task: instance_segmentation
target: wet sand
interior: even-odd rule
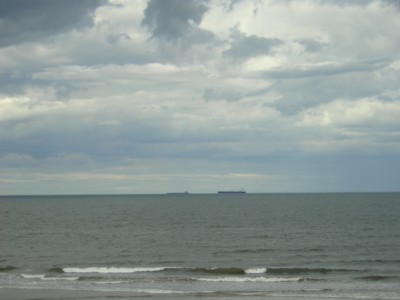
[[[0,290],[0,299],[3,300],[83,300],[90,299],[99,300],[122,299],[149,300],[150,299],[159,300],[193,300],[204,299],[227,300],[237,300],[241,299],[254,300],[293,300],[297,299],[306,300],[326,300],[330,299],[339,300],[353,300],[355,299],[336,297],[332,298],[324,297],[298,297],[276,296],[240,296],[218,295],[206,296],[208,295],[180,295],[145,294],[140,294],[128,292],[92,291],[62,290],[38,289],[21,289],[5,288]],[[372,298],[368,300],[374,300]]]

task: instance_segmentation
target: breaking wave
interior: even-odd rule
[[[166,270],[166,268],[160,267],[150,267],[146,268],[140,267],[136,268],[116,267],[88,267],[84,268],[70,267],[65,267],[67,268],[62,268],[63,273],[97,273],[106,274],[113,273],[117,274],[126,273],[149,272],[157,272],[161,271]]]
[[[293,278],[276,278],[256,277],[223,277],[219,278],[203,278],[193,279],[198,281],[217,282],[296,282],[303,281],[306,279],[301,277]]]
[[[317,268],[295,267],[253,267],[249,268],[233,267],[205,267],[203,268],[191,267],[116,267],[102,267],[54,267],[48,270],[49,272],[56,273],[81,273],[104,274],[123,274],[145,272],[172,272],[199,273],[217,275],[241,275],[264,274],[287,275],[297,275],[320,274],[326,274],[334,272],[360,272],[360,270],[341,269],[329,268]]]
[[[46,275],[44,274],[21,274],[21,277],[28,279],[40,279],[44,280],[44,279]]]
[[[246,268],[248,269],[232,267],[224,268],[219,267],[211,268],[202,268],[180,267],[135,267],[131,268],[127,267],[66,267],[62,268],[58,267],[55,267],[48,270],[51,272],[56,273],[88,273],[111,274],[109,273],[118,274],[128,273],[149,272],[178,271],[189,272],[201,273],[208,274],[240,275],[251,274],[258,274],[265,273],[267,269],[265,268]]]
[[[245,269],[245,273],[248,274],[261,274],[266,273],[267,269],[268,268],[248,268],[250,269]]]
[[[21,277],[27,279],[38,279],[46,281],[74,281],[79,280],[79,277],[47,277],[47,275],[45,274],[21,274]]]

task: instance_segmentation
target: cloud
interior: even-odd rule
[[[283,42],[276,38],[269,38],[261,37],[254,35],[247,36],[247,35],[242,33],[235,28],[231,29],[231,37],[232,41],[229,49],[224,51],[222,54],[228,56],[234,60],[243,61],[249,58],[256,56],[270,55],[274,47],[279,45]]]
[[[129,35],[125,33],[118,33],[116,34],[111,34],[107,37],[107,41],[111,44],[115,45],[119,43],[120,41],[125,40],[129,40],[131,39]]]
[[[387,90],[397,89],[395,81],[392,72],[389,67],[390,61],[384,60],[372,60],[346,63],[333,63],[329,62],[322,64],[298,66],[292,66],[278,70],[273,70],[264,72],[264,76],[269,79],[274,78],[279,80],[274,81],[273,89],[280,92],[280,100],[275,102],[275,107],[282,112],[290,115],[298,112],[305,108],[345,98],[351,102],[351,99],[358,99],[373,96],[382,97],[381,92],[384,85]],[[386,81],[381,79],[386,77]]]
[[[183,36],[186,32],[195,27],[200,23],[204,14],[207,10],[205,3],[208,1],[178,0],[172,0],[168,1],[158,0],[150,0],[144,13],[144,18],[141,25],[148,27],[152,31],[153,37],[169,40],[175,40]]]
[[[208,0],[195,1],[175,0],[170,1],[154,0],[150,0],[147,5],[144,11],[144,16],[141,22],[142,27],[149,30],[152,38],[149,42],[155,47],[154,50],[158,59],[165,63],[172,63],[178,65],[196,64],[208,61],[219,54],[218,45],[222,44],[211,31],[201,28],[201,21],[208,9]]]
[[[365,98],[356,100],[341,99],[325,104],[308,108],[296,115],[293,119],[296,119],[295,125],[299,130],[299,134],[304,137],[301,142],[302,147],[307,151],[311,151],[317,153],[325,153],[330,151],[346,153],[360,153],[374,155],[392,155],[400,150],[400,145],[394,141],[400,137],[400,125],[397,120],[397,116],[400,112],[400,101],[385,101],[373,98]]]
[[[16,0],[6,0],[0,2],[0,47],[3,47],[28,41],[32,41],[40,39],[73,29],[77,29],[92,25],[93,23],[91,15],[96,8],[105,3],[105,0],[73,0],[69,1],[55,0],[24,1]]]
[[[390,62],[390,61],[379,59],[375,59],[371,60],[365,60],[353,62],[340,63],[336,62],[326,62],[319,64],[313,64],[299,65],[292,68],[288,68],[281,71],[277,70],[268,71],[264,74],[267,76],[271,76],[274,78],[299,78],[312,77],[331,76],[344,74],[348,73],[369,72],[375,71],[383,68],[387,66]]]
[[[370,190],[394,190],[398,183],[400,164],[399,81],[400,57],[398,52],[400,19],[398,7],[389,1],[321,1],[317,0],[281,1],[220,0],[216,1],[180,1],[114,0],[109,4],[97,1],[53,1],[49,4],[45,1],[24,2],[18,7],[12,3],[0,12],[3,37],[0,52],[0,177],[5,193],[47,193],[108,192],[160,192],[179,190],[206,192],[244,187],[249,191],[344,191],[364,188]],[[376,170],[385,180],[372,175]]]
[[[310,52],[316,52],[322,50],[325,46],[329,46],[323,42],[317,40],[309,39],[300,39],[296,41],[304,47],[305,51]]]

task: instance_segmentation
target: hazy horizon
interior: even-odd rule
[[[171,198],[174,196],[181,197],[185,196],[208,195],[219,195],[218,191],[202,192],[191,192],[187,191],[183,192],[179,191],[167,191],[169,192],[149,193],[133,193],[119,194],[115,193],[111,194],[104,193],[100,194],[92,194],[88,193],[76,194],[70,193],[72,194],[0,194],[0,196],[5,198],[10,197],[54,197],[52,196],[61,197],[76,197],[85,196],[92,197],[105,196],[103,197],[112,196],[170,196]],[[241,196],[252,195],[292,195],[299,194],[297,195],[330,194],[399,194],[400,191],[374,191],[370,192],[366,191],[358,191],[336,192],[327,191],[325,192],[247,192]],[[229,197],[224,195],[220,195],[220,197]],[[235,195],[231,195],[231,197],[235,197]]]

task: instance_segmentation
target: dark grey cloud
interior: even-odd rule
[[[31,77],[29,73],[29,75],[24,73],[22,74],[17,74],[10,72],[6,72],[8,73],[4,73],[0,74],[0,82],[1,88],[0,95],[14,94],[23,93],[22,88],[27,85],[31,84]]]
[[[303,46],[306,52],[317,52],[321,50],[326,46],[328,46],[328,44],[321,42],[317,40],[309,39],[300,39],[296,41],[298,43],[302,46]]]
[[[1,159],[11,154],[24,155],[37,159],[46,159],[57,156],[63,153],[78,153],[84,156],[92,157],[96,161],[105,161],[123,157],[139,158],[154,157],[164,158],[169,157],[196,157],[210,155],[215,151],[212,144],[216,142],[220,143],[232,140],[231,136],[220,137],[218,133],[207,135],[192,134],[193,132],[184,132],[177,135],[167,126],[162,127],[154,122],[145,122],[132,119],[121,123],[122,126],[115,126],[104,124],[87,124],[77,115],[74,121],[64,116],[60,115],[55,118],[43,115],[40,121],[27,117],[17,121],[13,120],[3,122],[1,130],[8,133],[13,132],[19,127],[24,127],[26,131],[31,127],[37,129],[28,133],[22,138],[16,138],[9,134],[5,134],[2,140],[3,144],[0,150],[0,168],[1,166]],[[161,147],[155,145],[162,145]]]
[[[204,100],[209,101],[221,100],[232,101],[237,101],[243,98],[248,97],[253,97],[262,95],[267,92],[270,88],[263,88],[250,91],[247,91],[239,92],[236,90],[226,90],[220,89],[220,90],[213,88],[208,88],[206,89],[205,89],[202,96]]]
[[[36,1],[16,0],[2,0],[0,3],[0,47],[4,47],[23,42],[37,40],[76,28],[82,28],[92,24],[92,20],[91,13],[99,6],[106,3],[106,0],[40,0]]]
[[[395,89],[396,83],[396,78],[382,82],[376,79],[375,71],[382,69],[389,64],[384,60],[374,60],[372,61],[362,61],[334,66],[328,66],[312,69],[297,70],[293,69],[284,71],[270,72],[267,78],[274,78],[275,82],[270,88],[280,92],[282,96],[274,105],[276,109],[287,115],[295,114],[304,109],[339,99],[358,99],[366,97],[377,97],[381,98],[382,89]]]
[[[252,57],[266,55],[271,54],[274,47],[279,45],[283,43],[280,39],[274,38],[269,38],[261,37],[254,35],[247,36],[243,33],[239,32],[235,27],[231,32],[231,37],[233,40],[229,49],[223,52],[224,55],[234,59],[235,60],[243,61],[248,59]]]
[[[344,1],[338,0],[313,0],[314,3],[320,5],[334,5],[342,7],[358,5],[361,6],[368,6],[370,3],[375,2],[379,2],[386,3],[384,2],[393,3],[398,2],[398,0],[348,0]],[[289,4],[299,2],[298,0],[275,0],[273,1],[277,4],[283,4],[281,3]]]
[[[228,12],[231,12],[235,7],[235,6],[241,2],[245,1],[243,0],[231,0],[228,2],[222,2],[220,3],[221,7],[223,7],[224,10]]]
[[[398,0],[382,0],[383,2],[383,3],[387,4],[392,5],[400,9],[400,1]]]
[[[0,97],[3,96],[17,96],[26,94],[27,90],[33,89],[40,90],[51,90],[54,97],[59,100],[68,100],[71,96],[71,94],[77,91],[76,87],[69,84],[62,83],[58,82],[36,81],[32,82],[32,80],[27,78],[29,76],[22,77],[17,79],[11,78],[2,78],[0,75],[0,86],[2,86],[0,93]]]
[[[362,60],[354,62],[348,63],[343,63],[320,65],[305,67],[297,67],[278,70],[268,71],[262,74],[267,78],[280,79],[287,78],[323,77],[348,73],[366,72],[378,70],[383,68],[389,65],[391,61],[384,59],[371,59],[369,60]]]
[[[162,0],[150,0],[146,9],[145,10],[142,25],[148,27],[152,32],[153,37],[168,40],[174,40],[179,38],[185,34],[189,29],[200,23],[204,14],[207,10],[206,1],[184,0],[172,0],[168,1]]]
[[[107,37],[107,41],[111,44],[113,45],[117,45],[120,41],[125,40],[131,40],[130,36],[128,34],[124,33],[114,33],[116,34],[111,34]]]

